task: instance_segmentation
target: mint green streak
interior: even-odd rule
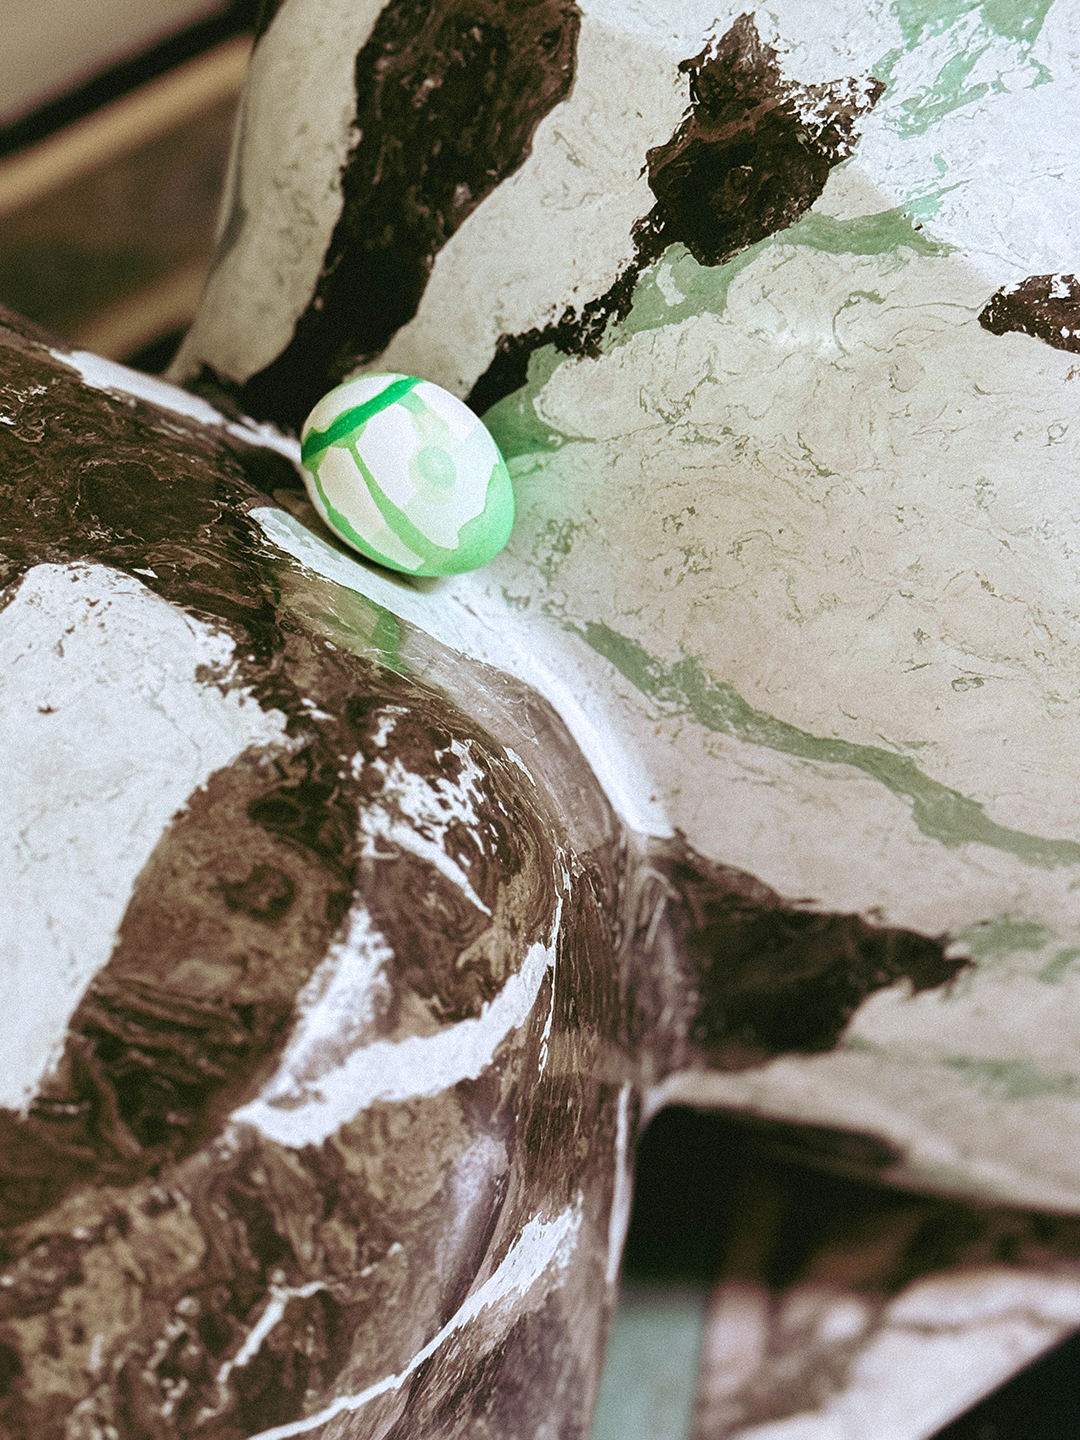
[[[996,1092],[1005,1100],[1019,1100],[1051,1095],[1075,1096],[1080,1094],[1080,1079],[1069,1074],[1056,1075],[1048,1074],[1025,1061],[994,1060],[962,1056],[945,1058],[942,1064],[987,1089]]]
[[[897,66],[903,55],[913,52],[925,39],[936,37],[960,25],[967,16],[978,14],[978,23],[966,34],[958,27],[956,53],[944,63],[932,82],[899,102],[891,124],[904,138],[923,134],[939,119],[964,105],[979,99],[992,87],[986,82],[964,86],[978,59],[1000,39],[1014,42],[1034,73],[1033,86],[1049,79],[1044,67],[1028,53],[1040,33],[1053,0],[895,0],[892,8],[904,38],[901,47],[886,54],[874,67],[874,74],[893,91]]]
[[[506,462],[521,455],[557,450],[570,438],[554,430],[540,419],[532,403],[554,372],[568,358],[551,343],[533,352],[529,358],[526,382],[524,386],[504,398],[488,409],[483,418]]]
[[[677,323],[698,315],[723,313],[729,290],[737,275],[767,250],[781,246],[801,246],[832,254],[896,256],[903,250],[917,256],[934,257],[949,254],[954,247],[927,236],[902,207],[846,219],[812,211],[791,226],[748,248],[723,266],[701,266],[681,243],[671,246],[659,260],[642,274],[636,286],[629,315],[621,322],[610,327],[601,344],[608,353],[639,333]],[[662,270],[685,299],[670,305],[657,280]]]
[[[980,0],[895,0],[892,9],[903,36],[906,50],[912,50],[926,31],[931,35],[940,34],[978,6]]]
[[[348,410],[336,418],[325,431],[312,430],[304,439],[301,449],[302,464],[308,465],[313,457],[367,422],[372,416],[396,402],[422,381],[416,377],[404,377],[392,383],[372,398]]]
[[[1053,0],[894,0],[893,11],[903,35],[906,50],[912,50],[925,33],[939,35],[973,10],[980,10],[985,28],[991,33],[1030,45],[1037,39]]]
[[[707,1308],[707,1285],[647,1284],[624,1281],[610,1334],[590,1440],[684,1440],[690,1434]]]
[[[983,82],[965,87],[965,82],[982,55],[983,49],[954,56],[940,70],[933,85],[902,101],[900,107],[903,117],[896,129],[904,136],[922,135],[935,123],[954,110],[982,98],[990,89],[989,83]]]
[[[888,210],[842,220],[824,213],[810,212],[794,226],[775,237],[775,243],[800,244],[831,253],[846,253],[860,255],[881,255],[905,248],[920,256],[941,256],[949,253],[956,247],[932,239],[922,231],[902,206]]]
[[[986,959],[1026,951],[1036,952],[1042,950],[1050,939],[1049,929],[1037,923],[1004,915],[993,920],[969,927],[955,936],[976,959]]]
[[[844,220],[811,211],[793,226],[749,248],[723,266],[702,267],[682,244],[675,244],[637,280],[629,316],[609,327],[600,346],[605,354],[614,351],[637,334],[675,324],[698,315],[723,313],[733,279],[766,249],[780,245],[801,245],[827,253],[863,255],[897,255],[901,250],[928,257],[948,255],[954,247],[928,237],[902,207]],[[533,402],[557,368],[568,358],[551,343],[531,354],[525,385],[490,408],[483,418],[507,461],[521,456],[548,453],[581,438],[556,431],[538,415]],[[662,267],[685,299],[670,305],[656,281]]]
[[[1030,46],[1038,37],[1053,0],[984,0],[982,8],[984,18],[988,26],[997,34],[1020,41]]]
[[[409,674],[401,656],[402,642],[401,626],[396,617],[388,610],[371,602],[377,612],[377,619],[370,638],[373,646],[379,653],[383,664],[401,674]]]
[[[1080,958],[1080,948],[1074,947],[1066,947],[1059,951],[1055,956],[1038,974],[1036,978],[1045,983],[1052,984],[1059,984],[1075,966],[1076,961]]]
[[[982,804],[924,775],[909,757],[840,739],[818,737],[752,707],[730,684],[714,679],[692,655],[668,666],[650,656],[638,643],[601,623],[587,622],[581,627],[566,621],[565,628],[580,636],[592,649],[610,662],[629,681],[670,715],[689,716],[710,731],[813,762],[845,765],[855,768],[911,803],[912,819],[922,833],[951,848],[970,843],[984,844],[1013,855],[1026,864],[1048,869],[1080,864],[1080,842],[1040,837],[999,825],[987,816]]]

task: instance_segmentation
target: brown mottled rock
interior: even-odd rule
[[[287,1],[268,8],[252,62],[215,269],[169,386],[54,348],[14,323],[0,343],[1,707],[3,907],[1,1421],[12,1440],[567,1437],[586,1432],[629,1202],[633,1145],[641,1122],[667,1103],[722,1107],[826,1136],[825,1159],[970,1202],[1073,1213],[1079,1206],[1080,932],[1074,414],[1071,356],[979,325],[988,298],[1023,277],[1069,273],[1077,248],[1068,167],[1054,149],[1076,109],[1058,6],[1019,22],[987,6],[950,19],[790,4],[769,15],[533,0],[474,8]],[[422,588],[363,565],[321,531],[296,482],[293,428],[312,398],[354,366],[421,373],[482,407],[515,478],[519,520],[508,550],[479,574]],[[947,88],[978,64],[1014,79]]]

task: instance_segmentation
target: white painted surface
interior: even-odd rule
[[[223,426],[226,418],[211,404],[200,397],[158,378],[133,369],[88,351],[55,349],[50,352],[60,362],[77,370],[84,382],[93,388],[130,395],[147,401],[161,408],[211,426]]]
[[[371,768],[382,777],[382,786],[362,812],[360,824],[365,840],[363,853],[377,859],[380,853],[379,840],[395,845],[430,864],[459,889],[469,903],[489,917],[492,912],[475,891],[465,871],[451,855],[446,843],[451,828],[457,824],[473,830],[479,822],[476,805],[482,798],[483,773],[472,756],[470,742],[453,739],[447,747],[458,763],[458,773],[452,782],[441,775],[425,776],[411,773],[400,760],[377,757],[370,762]]]
[[[1076,488],[1080,411],[1077,358],[1020,335],[990,336],[977,318],[993,291],[1023,274],[1073,272],[1080,249],[1080,153],[1075,144],[1078,76],[1072,6],[1056,0],[1038,33],[1012,37],[1004,10],[979,5],[923,23],[924,9],[861,0],[783,1],[754,13],[787,74],[807,84],[887,73],[892,87],[865,120],[855,158],[834,172],[813,213],[819,232],[783,233],[741,259],[724,293],[668,255],[656,269],[653,295],[590,360],[562,360],[522,398],[551,440],[512,462],[519,518],[508,550],[478,574],[428,589],[393,582],[341,557],[281,515],[260,514],[267,535],[312,570],[350,585],[450,645],[533,683],[560,711],[621,815],[643,833],[683,833],[694,848],[827,911],[867,914],[978,953],[980,969],[946,994],[913,999],[898,989],[871,1000],[854,1019],[847,1048],[692,1085],[714,1101],[817,1123],[852,1124],[902,1145],[919,1182],[1065,1208],[1079,1203],[1080,1005],[1080,813],[1075,758],[1080,751],[1080,513]],[[540,124],[530,158],[474,212],[438,256],[418,314],[380,361],[461,389],[488,364],[496,335],[546,323],[609,287],[630,255],[629,225],[653,203],[640,171],[648,148],[667,140],[682,118],[687,93],[676,64],[733,23],[742,6],[598,0],[586,6],[574,92]],[[875,249],[865,236],[902,206],[924,225]],[[994,925],[1029,927],[1033,940],[983,945]],[[909,766],[915,792],[887,779],[892,760]],[[665,314],[698,284],[697,313]],[[596,632],[615,638],[628,663],[607,659]],[[829,247],[820,237],[853,224],[857,233]]]
[[[313,573],[358,592],[450,648],[500,668],[528,684],[551,703],[577,743],[612,804],[632,828],[647,834],[668,835],[672,833],[643,753],[626,736],[613,737],[608,705],[592,681],[592,664],[572,639],[557,631],[542,634],[517,633],[502,595],[492,593],[483,572],[428,582],[421,588],[364,564],[332,546],[284,510],[260,506],[248,513],[273,545]]]
[[[294,326],[311,299],[342,203],[340,172],[355,137],[355,57],[366,42],[381,8],[380,0],[285,0],[253,52],[226,191],[223,224],[235,207],[235,227],[209,279],[196,319],[171,370],[180,379],[197,372],[204,359],[223,375],[242,382],[271,362],[291,339]]]
[[[968,1027],[982,997],[973,985],[969,1003],[953,1015],[954,1045],[944,1054],[929,1045],[925,1054],[917,1053],[918,1021],[913,1019],[910,1050],[840,1048],[826,1054],[784,1057],[743,1073],[688,1070],[672,1076],[648,1095],[647,1116],[667,1104],[723,1108],[815,1126],[831,1126],[879,1139],[896,1147],[901,1159],[887,1177],[936,1192],[1068,1213],[1075,1212],[1080,1191],[1075,1142],[1080,1112],[1072,1071],[1042,1070],[1038,1062],[1037,1029],[1026,1015],[1013,1013],[1008,1045],[970,1057]],[[1013,1058],[1033,1052],[1035,1060]]]
[[[87,351],[51,350],[55,359],[76,369],[86,384],[113,394],[125,395],[144,400],[166,411],[192,419],[204,424],[224,428],[229,434],[250,444],[272,449],[283,455],[300,469],[300,445],[293,437],[285,435],[270,423],[250,420],[231,421],[207,401],[169,382],[130,368]]]
[[[625,1083],[619,1090],[616,1115],[616,1137],[614,1161],[615,1176],[608,1230],[608,1248],[605,1275],[606,1284],[610,1287],[616,1283],[629,1221],[632,1195],[632,1175],[633,1157],[630,1152],[629,1103],[631,1096],[631,1086]]]
[[[169,821],[195,789],[250,746],[284,743],[284,717],[244,697],[195,679],[200,665],[228,674],[234,657],[232,640],[181,613],[135,580],[98,564],[38,565],[25,576],[0,616],[0,750],[8,759],[0,771],[0,808],[9,819],[0,834],[0,1057],[0,1106],[23,1108],[62,1047],[68,1020],[92,976],[108,959],[133,886]]]
[[[281,1320],[290,1300],[307,1298],[328,1288],[325,1281],[317,1280],[298,1286],[288,1286],[280,1284],[271,1284],[268,1298],[262,1312],[235,1355],[220,1366],[217,1378],[218,1391],[222,1394],[233,1369],[244,1367],[252,1361],[262,1348],[263,1343]]]
[[[627,45],[625,34],[584,14],[578,42],[573,90],[537,127],[530,154],[519,169],[482,202],[437,254],[417,315],[394,336],[376,367],[420,374],[463,397],[491,361],[499,335],[520,333],[558,320],[568,306],[577,309],[608,289],[614,277],[634,259],[633,225],[655,202],[642,169],[646,150],[666,140],[678,126],[688,102],[687,78],[677,72],[678,53],[643,38]],[[453,326],[445,325],[448,310],[455,314]]]

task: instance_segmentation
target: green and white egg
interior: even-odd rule
[[[313,505],[335,533],[366,557],[396,571],[422,576],[442,576],[470,571],[487,563],[506,546],[514,521],[514,493],[505,462],[485,426],[462,401],[432,382],[399,373],[362,376],[339,385],[316,404],[304,424],[301,439],[302,472]]]

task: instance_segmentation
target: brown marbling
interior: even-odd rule
[[[3,1111],[2,1433],[37,1440],[314,1434],[362,1437],[584,1435],[593,1398],[624,1215],[627,1173],[643,1088],[682,1067],[753,1065],[782,1050],[828,1047],[865,991],[907,974],[917,986],[945,983],[960,967],[929,940],[875,931],[857,918],[809,916],[741,873],[699,862],[680,843],[644,842],[624,830],[557,715],[527,687],[374,614],[376,607],[277,556],[245,513],[289,477],[281,456],[226,431],[87,384],[29,330],[0,336],[0,453],[6,597],[35,566],[97,563],[124,574],[237,642],[236,671],[193,676],[193,685],[240,687],[286,721],[283,744],[251,748],[197,789],[165,829],[133,889],[108,963],[95,974],[70,1020],[66,1045],[25,1113]],[[330,1013],[323,1045],[330,1070],[363,1044],[451,1034],[486,1013],[538,942],[557,946],[528,1014],[476,1074],[408,1098],[360,1103],[327,1133],[284,1144],[242,1117],[279,1067],[314,976],[360,909],[383,939],[385,965],[367,1018]],[[489,1305],[468,1309],[537,1227],[563,1225],[559,1246]],[[436,842],[421,810],[402,808],[402,775],[436,815],[467,788],[475,819],[448,822]],[[303,512],[298,490],[277,491]]]

